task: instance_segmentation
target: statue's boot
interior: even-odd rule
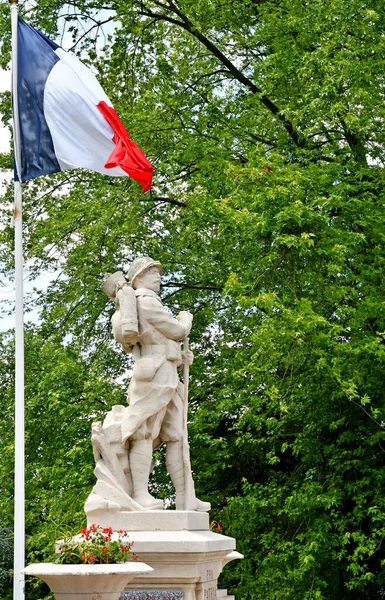
[[[150,510],[163,510],[163,502],[153,497],[148,491],[148,484],[151,467],[152,457],[152,439],[145,439],[143,440],[135,440],[130,443],[129,460],[133,489],[132,498],[145,509]]]
[[[195,490],[190,467],[185,465],[183,458],[183,441],[169,442],[166,445],[166,463],[167,469],[176,491],[176,510],[187,510],[203,512],[208,512],[211,507],[210,503],[202,501],[195,497]],[[193,493],[190,498],[186,498],[185,490],[187,477],[189,478],[190,488]]]
[[[211,505],[209,502],[201,501],[200,499],[196,498],[195,497],[196,502],[196,506],[195,510],[199,512],[206,512],[210,511],[211,507]]]
[[[166,467],[176,491],[176,510],[194,510],[193,507],[187,509],[185,502],[185,467],[182,453],[183,451],[182,442],[168,442],[166,445]]]

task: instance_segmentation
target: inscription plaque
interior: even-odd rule
[[[128,591],[125,591],[120,594],[119,600],[184,600],[184,592],[181,590],[151,590],[147,591],[143,590],[132,590]]]
[[[216,591],[217,593],[217,589],[216,586],[210,586],[212,587],[208,587],[203,590],[203,596],[204,600],[214,600],[217,598]]]

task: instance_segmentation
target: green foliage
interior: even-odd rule
[[[246,559],[226,567],[222,583],[246,600],[370,600],[380,597],[384,586],[385,501],[384,497],[385,401],[385,293],[384,130],[383,75],[385,15],[380,1],[336,0],[290,1],[156,0],[98,2],[85,0],[69,6],[60,0],[38,0],[25,17],[50,35],[64,31],[63,46],[73,48],[95,71],[131,134],[155,165],[154,190],[144,196],[135,181],[114,179],[76,170],[32,181],[25,188],[25,253],[33,277],[48,269],[54,276],[47,290],[36,292],[34,303],[41,310],[41,323],[27,334],[27,474],[29,559],[46,558],[60,529],[81,525],[83,503],[93,483],[89,430],[92,419],[100,419],[112,404],[123,403],[129,361],[110,342],[111,307],[99,288],[104,273],[124,268],[136,254],[148,254],[162,261],[165,272],[163,297],[171,310],[191,309],[195,316],[191,342],[197,358],[191,369],[191,448],[198,493],[214,505],[213,516],[237,542]],[[0,507],[0,525],[12,527],[12,478],[12,341],[4,336],[0,361],[1,447],[0,487],[6,500]],[[3,276],[12,276],[12,231],[7,210],[3,210],[0,249]],[[0,4],[1,65],[9,60],[9,8]],[[162,497],[170,491],[159,459],[156,488]],[[6,121],[9,117],[9,96],[0,105]],[[4,208],[12,199],[12,189],[4,191]],[[44,596],[31,589],[28,600]]]
[[[11,571],[13,563],[13,530],[10,528],[0,527],[0,591],[4,599],[11,598],[10,591],[12,584],[12,580]]]
[[[84,523],[83,505],[94,483],[92,450],[90,443],[90,428],[93,420],[103,419],[105,414],[113,404],[122,404],[125,400],[123,391],[110,380],[121,375],[121,367],[113,353],[107,346],[94,360],[86,360],[71,345],[62,346],[55,339],[46,340],[31,330],[27,330],[26,341],[26,519],[26,533],[29,562],[37,562],[54,558],[54,541],[62,537],[62,532],[74,528],[79,529]],[[10,529],[13,525],[13,428],[9,426],[13,421],[13,345],[7,335],[1,338],[0,379],[0,396],[2,400],[2,418],[0,422],[1,453],[0,486],[2,501],[0,505],[0,522]],[[102,366],[106,358],[109,365],[107,370]],[[31,589],[31,598],[36,598]]]

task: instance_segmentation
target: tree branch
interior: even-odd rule
[[[263,93],[262,89],[257,86],[236,67],[223,53],[219,48],[200,31],[194,25],[172,0],[168,0],[168,10],[172,11],[180,20],[172,18],[165,14],[151,11],[150,9],[144,9],[142,4],[140,13],[158,20],[163,20],[179,26],[184,29],[192,35],[199,41],[222,63],[235,79],[250,89],[252,93],[260,95],[260,102],[275,116],[279,119],[291,138],[298,147],[302,147],[306,141],[301,139],[299,132],[294,127],[290,120],[285,117],[278,106],[273,102]],[[157,5],[165,9],[165,4],[152,0]]]
[[[276,147],[278,145],[277,144],[274,140],[270,140],[265,138],[262,136],[255,134],[251,132],[247,132],[247,135],[252,138],[252,139],[260,142],[270,146],[272,147]]]
[[[343,129],[345,138],[349,146],[356,161],[364,166],[368,166],[367,163],[365,147],[357,134],[354,134],[346,124],[346,123],[342,116],[338,116],[340,121]]]
[[[219,69],[215,71],[208,73],[204,73],[193,82],[189,84],[189,87],[193,87],[197,85],[202,79],[206,78],[211,77],[217,74],[224,74],[231,75],[231,73],[226,69]],[[223,81],[224,79],[220,80]]]
[[[187,203],[171,198],[166,197],[162,197],[156,196],[158,197],[152,197],[148,199],[149,201],[162,202],[171,204],[177,206],[183,207],[187,207]]]
[[[193,283],[186,284],[177,282],[168,282],[163,284],[162,283],[162,287],[173,287],[185,289],[194,289],[205,290],[218,291],[222,291],[222,287],[215,286],[214,284],[202,284],[201,282]]]
[[[74,45],[68,50],[73,51],[75,51],[74,50],[81,40],[89,34],[93,29],[98,28],[107,23],[111,22],[115,18],[111,17],[109,18],[108,18],[103,21],[95,21],[94,25],[93,25],[78,38]]]

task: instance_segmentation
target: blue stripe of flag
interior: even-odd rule
[[[23,182],[41,175],[57,172],[61,170],[55,155],[52,139],[44,114],[44,90],[47,79],[53,67],[59,59],[55,52],[59,46],[19,18],[18,35],[18,102],[20,125],[21,147],[21,178]],[[15,180],[18,178],[15,170]]]

